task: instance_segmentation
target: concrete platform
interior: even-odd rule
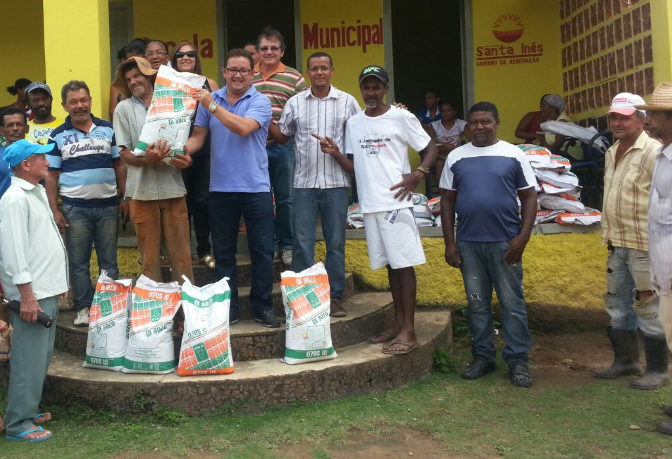
[[[348,346],[365,341],[369,337],[377,333],[393,321],[394,316],[391,306],[391,294],[383,292],[381,293],[368,293],[357,295],[345,301],[344,305],[349,314],[342,318],[331,318],[331,333],[334,346],[338,348]],[[274,329],[266,328],[253,320],[246,319],[230,327],[231,345],[234,361],[241,361],[274,358],[279,358],[284,354],[285,344],[285,327]],[[75,327],[72,324],[75,314],[72,310],[60,313],[57,325],[55,348],[73,355],[83,360],[86,354],[86,348],[88,329]],[[178,354],[181,342],[177,341],[176,346],[176,355]]]
[[[180,377],[175,373],[164,375],[129,374],[82,368],[82,359],[61,351],[56,351],[50,367],[43,398],[44,403],[82,404],[94,409],[102,409],[124,412],[155,411],[161,407],[180,409],[192,415],[203,413],[225,406],[234,409],[240,407],[264,407],[287,404],[298,401],[307,402],[323,401],[347,396],[376,393],[395,387],[407,385],[429,374],[432,368],[432,354],[437,347],[450,347],[452,340],[451,316],[449,311],[417,311],[416,316],[416,328],[421,347],[407,355],[396,356],[381,354],[382,345],[358,344],[337,349],[339,357],[335,359],[298,365],[287,365],[278,358],[235,362],[235,372],[229,375]]]

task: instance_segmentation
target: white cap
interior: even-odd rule
[[[615,113],[627,116],[631,115],[637,111],[643,113],[647,113],[643,110],[639,110],[634,106],[639,105],[645,105],[644,99],[638,95],[625,92],[627,93],[620,93],[613,98],[611,107],[607,113]]]

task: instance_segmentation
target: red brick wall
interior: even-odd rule
[[[560,0],[563,82],[563,89],[569,114],[583,125],[595,125],[600,129],[606,129],[603,114],[616,94],[627,91],[643,96],[651,94],[654,88],[650,0]]]

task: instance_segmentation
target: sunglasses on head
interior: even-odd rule
[[[195,58],[196,56],[196,51],[192,51],[194,50],[190,51],[182,52],[177,52],[176,51],[175,56],[177,59],[185,57]]]

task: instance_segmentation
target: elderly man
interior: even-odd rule
[[[662,144],[655,162],[650,190],[650,199],[648,215],[649,243],[649,250],[651,261],[651,278],[659,294],[659,318],[666,336],[668,348],[672,351],[672,188],[672,83],[660,83],[654,91],[648,104],[636,105],[637,110],[648,110],[651,136],[661,139]],[[672,435],[672,421],[667,420],[658,424],[658,431],[668,435]],[[668,405],[664,409],[665,414],[672,417],[672,405]]]
[[[236,256],[238,224],[242,213],[247,229],[248,245],[251,259],[252,281],[250,296],[250,304],[255,320],[266,327],[277,328],[281,325],[272,308],[273,237],[274,233],[273,208],[268,171],[268,159],[265,146],[271,114],[270,100],[251,85],[254,64],[251,55],[243,49],[232,49],[228,54],[222,71],[227,83],[225,87],[211,93],[206,90],[197,90],[193,96],[200,104],[197,114],[194,131],[187,144],[188,153],[198,151],[211,133],[211,173],[209,206],[212,240],[218,278],[229,277],[231,290],[230,324],[234,324],[239,320],[240,308],[238,297]]]
[[[508,365],[512,384],[521,387],[531,387],[532,379],[527,362],[531,341],[522,284],[523,271],[522,256],[534,224],[537,206],[536,181],[531,167],[520,149],[497,138],[499,119],[497,107],[489,102],[481,102],[472,106],[468,113],[468,121],[472,142],[453,150],[449,156],[440,181],[443,233],[446,245],[445,257],[448,264],[461,270],[468,303],[468,320],[472,343],[473,360],[460,376],[466,379],[477,379],[496,371],[496,350],[493,343],[493,321],[491,304],[493,285],[500,303],[503,332],[506,346],[501,354]],[[456,211],[458,216],[457,225],[457,241],[454,232]],[[521,203],[520,215],[516,197]]]
[[[602,213],[602,237],[609,250],[607,265],[607,292],[604,297],[606,309],[611,318],[611,326],[606,330],[614,352],[614,360],[610,368],[595,372],[595,378],[611,379],[626,375],[641,375],[642,370],[639,361],[638,328],[642,331],[647,365],[645,375],[629,384],[636,389],[655,389],[669,382],[668,365],[668,353],[663,329],[658,319],[658,299],[651,280],[647,225],[647,217],[653,167],[661,144],[644,133],[645,111],[636,109],[634,105],[644,105],[642,97],[629,93],[622,93],[615,96],[607,116],[616,142],[607,152],[605,159],[604,198]]]
[[[342,149],[347,119],[362,111],[354,97],[333,87],[331,81],[334,70],[331,56],[322,52],[316,52],[307,59],[307,71],[311,84],[310,89],[293,96],[288,100],[278,125],[270,125],[271,136],[281,144],[285,144],[293,135],[295,139],[297,160],[294,173],[293,206],[292,218],[294,231],[294,244],[292,268],[296,273],[313,266],[317,219],[319,215],[326,243],[326,265],[331,291],[331,315],[335,317],[347,316],[347,311],[340,305],[345,285],[345,234],[350,181],[349,174],[339,165],[338,160],[327,154],[316,154],[319,148],[319,139],[330,138]]]
[[[251,82],[259,92],[267,96],[271,102],[273,113],[273,123],[278,122],[289,98],[306,89],[306,84],[299,70],[284,65],[281,61],[285,51],[285,44],[283,36],[279,31],[272,29],[265,29],[259,36],[257,40],[257,51],[259,55],[259,61],[254,67],[255,74]],[[276,205],[275,234],[277,249],[280,251],[283,263],[288,266],[292,265],[293,234],[292,225],[292,187],[295,161],[293,141],[281,145],[270,138],[267,142],[268,165],[270,180]]]
[[[148,43],[145,52],[145,57],[150,64],[152,69],[158,70],[161,65],[168,65],[170,60],[170,56],[167,50],[167,46],[163,41],[157,40],[153,40]]]
[[[36,143],[47,144],[52,131],[63,123],[63,120],[52,115],[52,106],[53,98],[49,86],[44,83],[38,82],[33,82],[25,88],[25,98],[27,106],[31,109],[34,118],[28,122],[29,131],[27,137],[30,140]]]
[[[7,439],[28,442],[42,441],[51,437],[52,433],[38,425],[51,419],[51,414],[38,415],[38,409],[42,394],[42,390],[53,351],[56,327],[47,328],[36,322],[40,311],[54,318],[58,317],[58,300],[68,289],[65,247],[49,207],[45,190],[39,182],[46,177],[49,165],[45,153],[51,151],[52,146],[40,145],[24,139],[12,143],[4,152],[4,160],[8,162],[13,171],[12,184],[0,201],[0,279],[6,298],[20,302],[20,313],[11,312],[11,323],[14,329],[12,339],[12,357],[6,417]]]
[[[28,130],[28,118],[24,110],[10,107],[0,112],[0,135],[4,136],[5,140],[5,146],[0,146],[0,198],[11,184],[11,174],[9,166],[1,157],[4,153],[4,149],[13,143],[26,137]]]
[[[182,281],[182,274],[193,280],[190,246],[188,215],[185,196],[186,190],[180,169],[188,167],[192,161],[190,156],[176,153],[170,160],[170,165],[162,161],[171,154],[170,146],[164,141],[158,140],[147,148],[144,156],[135,156],[132,152],[137,144],[154,91],[153,82],[156,72],[145,59],[140,57],[131,57],[118,66],[113,84],[127,98],[118,104],[115,110],[113,121],[117,144],[121,150],[121,157],[128,167],[128,175],[125,199],[130,199],[130,209],[142,258],[142,273],[156,281],[161,281],[160,252],[162,238],[169,254],[173,280]]]
[[[91,113],[92,101],[87,83],[73,79],[64,85],[61,92],[63,109],[69,114],[64,123],[51,133],[50,144],[54,150],[48,154],[50,165],[45,187],[54,218],[59,228],[64,229],[69,256],[69,270],[72,281],[73,307],[77,314],[74,320],[74,326],[89,326],[89,309],[93,301],[94,289],[91,281],[90,264],[92,244],[95,246],[99,267],[107,272],[112,279],[118,279],[117,253],[118,215],[128,222],[128,202],[118,200],[125,195],[126,170],[120,159],[119,149],[116,145],[114,131],[110,122],[94,117]],[[59,195],[62,201],[60,210],[58,204]]]
[[[407,111],[385,103],[384,99],[389,89],[389,75],[381,66],[371,65],[362,70],[359,77],[360,90],[367,109],[349,118],[346,127],[344,153],[353,155],[354,163],[341,153],[337,141],[328,137],[320,141],[322,151],[329,154],[347,173],[355,172],[364,220],[371,270],[386,267],[395,309],[395,322],[391,327],[368,340],[372,344],[386,343],[381,352],[396,355],[406,354],[420,347],[414,325],[414,315],[416,303],[416,279],[414,266],[426,263],[418,230],[413,216],[411,199],[415,188],[426,176],[437,155],[436,146],[414,115]],[[411,172],[408,157],[408,148],[424,152],[422,165]]]

